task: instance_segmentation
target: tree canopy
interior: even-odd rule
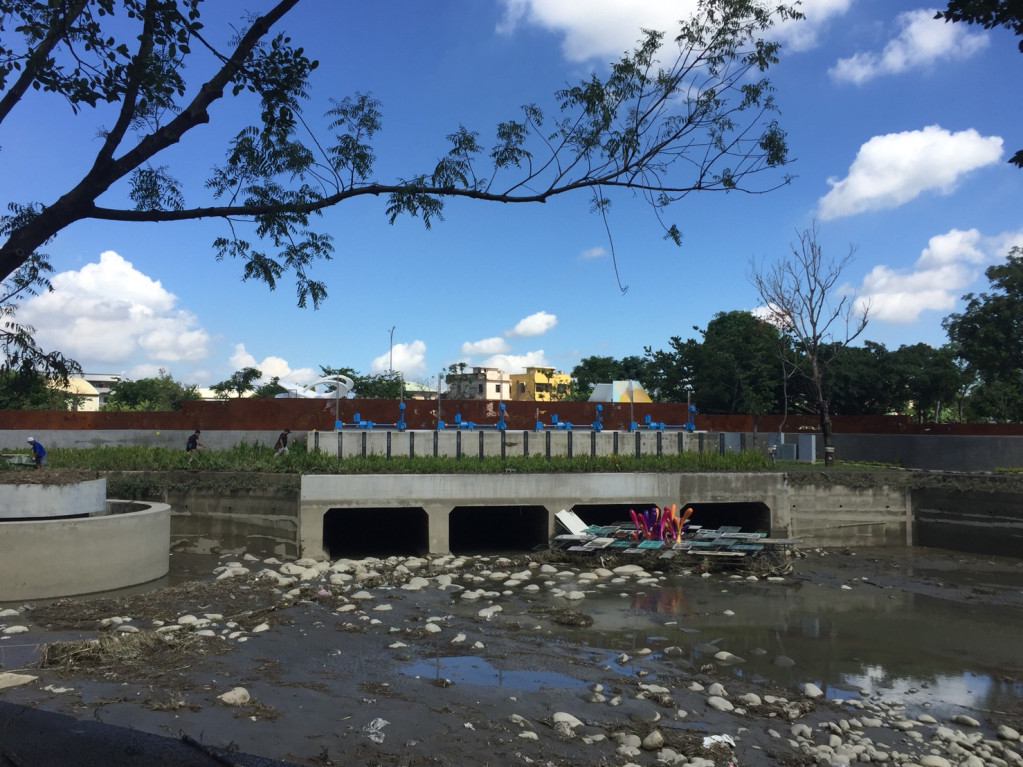
[[[314,275],[314,264],[332,258],[332,236],[311,226],[313,215],[360,196],[384,198],[386,217],[418,216],[427,227],[442,218],[445,201],[455,198],[508,203],[541,203],[559,195],[585,190],[598,214],[606,212],[613,192],[625,190],[646,197],[670,240],[681,241],[679,229],[661,218],[672,204],[697,191],[767,191],[787,182],[787,176],[771,172],[787,164],[786,136],[776,120],[771,84],[764,74],[777,60],[779,45],[767,37],[775,22],[800,15],[791,6],[759,0],[701,0],[694,16],[681,22],[675,33],[644,31],[636,47],[604,72],[558,90],[550,104],[532,103],[493,129],[490,140],[463,124],[452,126],[447,154],[393,180],[376,178],[373,139],[383,125],[383,105],[369,93],[326,94],[324,127],[304,114],[310,75],[319,63],[281,28],[300,0],[276,0],[263,13],[243,19],[229,45],[217,47],[225,31],[204,28],[202,0],[73,0],[45,3],[34,0],[8,0],[0,6],[0,27],[11,30],[0,42],[0,125],[30,98],[63,98],[72,114],[94,109],[107,122],[85,174],[53,200],[11,200],[0,222],[0,280],[28,264],[46,262],[42,248],[68,226],[88,219],[112,222],[181,222],[219,218],[225,232],[212,243],[216,258],[239,258],[243,276],[274,287],[287,276],[295,281],[298,305],[318,305],[328,295],[325,281]],[[225,100],[236,105],[231,115],[249,115],[218,159],[210,155],[211,174],[203,189],[189,189],[162,160],[167,149],[180,143],[203,155],[194,130],[212,119],[212,107]],[[53,152],[42,134],[37,146],[4,146],[4,151]]]
[[[183,402],[200,400],[200,396],[195,386],[184,385],[173,379],[169,372],[161,370],[158,376],[133,380],[122,380],[114,384],[106,398],[103,409],[113,411],[167,411],[180,410]]]

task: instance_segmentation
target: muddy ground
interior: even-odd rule
[[[518,596],[477,602],[470,609],[444,590],[407,591],[380,578],[344,593],[328,584],[313,584],[290,596],[273,582],[248,575],[223,580],[199,581],[130,598],[44,601],[0,622],[25,624],[29,631],[0,642],[1,671],[37,676],[33,682],[0,691],[0,702],[67,714],[82,722],[100,722],[189,743],[193,752],[211,764],[248,764],[241,755],[256,754],[272,762],[311,765],[594,765],[657,764],[653,749],[629,758],[616,753],[615,733],[630,733],[644,738],[656,729],[673,750],[720,764],[807,765],[817,762],[789,742],[794,721],[815,728],[850,717],[849,711],[821,698],[809,699],[798,690],[747,687],[730,675],[724,683],[731,701],[754,691],[761,701],[730,712],[709,708],[706,689],[718,678],[713,664],[695,668],[663,651],[619,662],[600,651],[556,639],[561,622],[586,622],[585,598],[559,611],[540,609]],[[1023,561],[927,549],[812,551],[797,559],[778,589],[803,581],[836,586],[865,578],[872,588],[921,593],[963,603],[977,602],[1023,609]],[[441,658],[465,655],[484,668],[532,675],[529,685],[455,683],[429,668]],[[9,711],[0,718],[0,764],[38,765],[51,763],[32,759],[34,742]],[[238,632],[234,639],[182,631],[157,636],[153,629],[185,615],[210,616],[218,631]],[[967,566],[1000,575],[991,581],[1015,585],[982,587],[944,583],[939,574]],[[1023,708],[981,716],[986,733],[1001,725],[1022,729]],[[128,616],[139,633],[120,633],[116,626],[98,628],[101,619]],[[242,686],[251,698],[241,705],[225,705],[217,696]],[[707,734],[729,734],[737,746],[702,744]],[[995,670],[998,678],[1023,680],[1022,667]],[[105,765],[139,763],[140,745],[122,763],[104,754]],[[582,723],[567,731],[555,714],[576,716]],[[484,618],[478,610],[495,602],[504,609]],[[499,564],[511,571],[529,564],[523,559]],[[40,646],[38,657],[24,663],[28,646]],[[875,737],[898,741],[889,728]],[[564,675],[579,683],[564,687]],[[913,575],[926,568],[927,579]]]

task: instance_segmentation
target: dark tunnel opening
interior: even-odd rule
[[[454,554],[503,553],[528,551],[547,543],[549,526],[547,509],[541,506],[464,506],[453,509],[449,516],[449,549]]]
[[[424,509],[417,507],[410,508],[374,507],[370,508],[337,508],[328,510],[323,518],[323,547],[331,559],[342,558],[358,558],[370,556],[417,556],[429,553],[428,516]]]

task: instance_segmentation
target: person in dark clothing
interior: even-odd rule
[[[288,442],[290,431],[290,429],[286,429],[281,432],[275,445],[275,456],[287,451]]]
[[[35,463],[35,468],[37,469],[46,464],[46,460],[47,454],[44,446],[32,437],[28,437],[27,443],[30,444],[32,449]]]
[[[196,429],[194,433],[188,437],[186,444],[186,452],[191,452],[203,447],[205,446],[199,441],[200,430]]]

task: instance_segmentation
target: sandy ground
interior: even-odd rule
[[[666,650],[624,659],[552,638],[562,622],[586,622],[585,598],[560,611],[531,610],[518,596],[484,597],[468,605],[435,585],[414,592],[400,585],[410,574],[431,575],[425,568],[396,578],[379,566],[380,575],[341,587],[321,579],[292,590],[249,574],[114,600],[61,600],[0,619],[0,625],[24,624],[28,631],[0,643],[4,671],[35,676],[32,682],[0,690],[0,765],[118,764],[487,765],[592,765],[661,764],[816,765],[830,742],[885,744],[888,763],[915,764],[943,723],[913,723],[926,736],[914,742],[896,711],[858,711],[790,689],[763,689],[728,676],[721,689],[712,687],[719,677],[713,664],[695,669]],[[807,552],[784,578],[836,584],[866,577],[874,587],[934,595],[952,601],[1023,607],[1023,560],[990,558],[928,549]],[[997,757],[1009,764],[1020,746],[995,734],[1023,730],[1023,707],[996,715],[978,715],[978,727],[967,730],[1010,749]],[[438,670],[445,657],[469,657],[482,671],[507,672],[508,679],[485,685],[456,683]],[[12,645],[101,637],[101,647],[81,641],[45,645],[42,664],[20,665]],[[490,572],[530,569],[529,561],[488,559],[465,566],[489,589]],[[1009,586],[977,587],[950,577],[965,565],[998,573]],[[186,614],[210,623],[205,637],[194,627],[154,634],[159,624],[176,624]],[[97,628],[102,618],[129,617],[139,633],[123,633],[114,625]],[[217,697],[241,686],[250,698],[240,705],[227,705]],[[728,701],[733,710],[719,710],[710,702],[715,691]],[[1004,679],[1023,679],[1022,666],[998,671]],[[730,736],[736,745],[703,742],[715,734]],[[955,765],[946,743],[934,749]],[[67,761],[52,761],[55,746]],[[48,719],[47,711],[74,719]],[[928,579],[913,575],[926,567]]]

